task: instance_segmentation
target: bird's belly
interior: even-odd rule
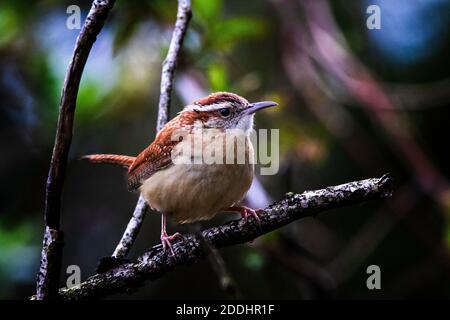
[[[152,208],[170,215],[179,223],[186,223],[201,220],[209,219],[219,212],[238,202],[243,198],[250,187],[253,177],[253,164],[178,164],[157,172],[144,182],[140,188],[142,194]]]

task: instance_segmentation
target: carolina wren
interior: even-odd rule
[[[136,157],[119,155],[97,154],[82,157],[93,162],[117,164],[128,168],[128,191],[138,189],[150,207],[162,213],[161,241],[165,250],[169,248],[174,255],[171,243],[175,238],[181,236],[178,232],[169,237],[166,231],[166,216],[171,216],[177,223],[188,223],[212,218],[220,211],[237,211],[244,217],[251,215],[259,221],[256,211],[246,207],[236,206],[243,198],[251,185],[254,173],[253,154],[253,147],[249,137],[253,124],[254,113],[259,110],[278,105],[271,101],[251,103],[236,94],[224,92],[217,92],[198,100],[187,106],[175,117],[164,126],[156,136],[154,141]],[[219,159],[227,160],[213,163],[204,160],[204,152],[208,149],[223,150],[223,157],[215,155]],[[235,140],[232,144],[224,142],[233,135],[232,139],[241,137],[245,141],[243,150],[245,162],[236,161],[239,156]],[[195,143],[195,135],[200,131],[207,131],[207,139],[203,133],[201,143]],[[178,151],[187,149],[193,152],[187,155]],[[231,164],[229,158],[225,159],[231,153]]]

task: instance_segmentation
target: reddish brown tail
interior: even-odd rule
[[[81,159],[88,160],[94,163],[107,163],[121,166],[127,168],[131,166],[135,159],[135,157],[129,156],[120,155],[106,154],[94,154],[92,155],[87,155],[82,157]]]

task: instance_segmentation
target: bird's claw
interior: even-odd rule
[[[184,236],[178,232],[170,236],[168,236],[168,234],[164,232],[165,233],[162,233],[160,238],[163,248],[164,251],[168,251],[166,250],[169,249],[172,255],[172,256],[176,258],[176,255],[173,249],[172,242],[177,239],[184,239]]]
[[[261,209],[254,209],[244,206],[241,206],[237,207],[232,207],[228,208],[232,211],[235,211],[240,213],[242,218],[244,219],[247,224],[248,218],[250,216],[252,216],[255,220],[260,228],[261,226],[261,220],[258,214],[259,213],[263,212],[263,210]]]

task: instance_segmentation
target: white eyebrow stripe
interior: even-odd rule
[[[192,105],[192,110],[201,112],[205,112],[214,111],[224,108],[228,108],[230,107],[229,103],[219,103],[217,104],[213,104],[205,106],[202,106]]]

